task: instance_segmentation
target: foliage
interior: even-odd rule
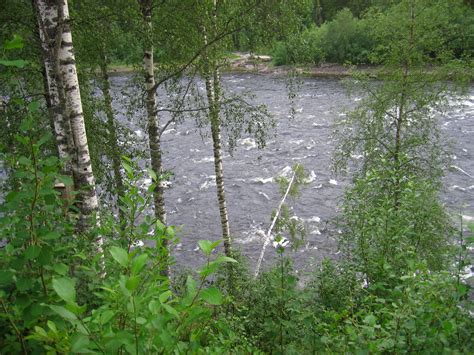
[[[206,52],[218,65],[227,51],[237,45],[252,48],[277,38],[276,63],[320,63],[324,60],[357,63],[370,61],[385,65],[378,73],[381,83],[357,73],[353,81],[362,100],[339,126],[340,145],[336,157],[338,169],[352,168],[354,183],[346,192],[340,221],[342,258],[337,261],[326,259],[308,276],[296,272],[287,254],[290,236],[293,248],[305,230],[282,200],[275,223],[275,266],[254,280],[246,259],[234,251],[235,259],[215,254],[220,241],[201,240],[198,244],[207,261],[194,272],[170,280],[162,274],[174,264],[163,241],[176,242],[176,231],[150,215],[151,196],[163,177],[139,170],[140,157],[122,158],[123,194],[117,193],[122,217],[118,223],[108,203],[100,210],[93,228],[79,235],[75,227],[77,215],[71,178],[61,175],[62,164],[56,156],[45,108],[38,99],[40,59],[32,43],[32,12],[23,2],[6,1],[0,5],[0,18],[9,11],[13,20],[2,21],[0,69],[1,154],[3,185],[0,212],[0,347],[4,353],[286,353],[472,353],[474,325],[469,287],[462,280],[473,238],[456,231],[438,196],[446,161],[446,147],[435,120],[470,78],[464,62],[472,55],[472,11],[458,2],[418,0],[388,1],[359,1],[312,2],[323,4],[325,23],[318,28],[308,24],[311,1],[262,1],[254,12],[255,1],[225,2],[219,9],[218,27],[230,33]],[[97,67],[116,61],[140,61],[136,37],[141,32],[136,0],[104,1],[97,9],[95,0],[70,3],[75,23],[82,27],[76,33],[84,112],[93,148],[94,169],[102,168],[101,186],[106,185],[109,156],[123,154],[108,147],[102,151],[107,133],[101,114],[105,109],[95,95],[91,75]],[[160,77],[175,72],[202,50],[202,25],[210,27],[212,2],[157,2],[155,53],[161,62]],[[255,135],[260,148],[264,146],[267,129],[274,124],[263,106],[253,107],[242,98],[222,96],[222,112],[230,150],[242,132]],[[296,164],[292,180],[279,178],[281,194],[295,196],[306,178],[302,166]],[[186,96],[190,84],[181,87],[178,76],[166,89]],[[181,110],[186,102],[179,97],[172,103]],[[147,189],[139,183],[150,176],[152,183]],[[27,24],[15,25],[23,11]],[[27,45],[16,33],[27,34]],[[188,11],[192,4],[199,12]],[[170,123],[182,119],[176,115]]]
[[[403,41],[396,42],[392,40],[398,35],[401,40],[403,31],[397,33],[397,29],[408,26],[409,17],[401,15],[406,12],[407,1],[389,2],[379,1],[369,6],[360,1],[354,2],[345,2],[345,8],[341,7],[335,12],[331,12],[338,7],[337,2],[326,4],[321,0],[323,11],[325,22],[318,27],[312,25],[308,26],[302,31],[293,33],[282,41],[276,42],[273,49],[274,61],[275,65],[292,64],[319,64],[323,62],[346,64],[379,64],[387,62],[384,56],[394,52],[386,46],[403,45]],[[418,12],[417,22],[423,25],[416,29],[421,36],[414,36],[417,42],[415,52],[420,53],[419,49],[423,49],[425,56],[429,56],[434,60],[438,58],[440,54],[436,52],[441,45],[448,49],[457,58],[472,58],[474,46],[473,39],[468,33],[472,33],[473,21],[473,9],[459,1],[418,1],[412,1]]]
[[[363,272],[369,282],[384,280],[388,283],[395,277],[399,277],[407,271],[413,263],[425,261],[430,270],[441,270],[446,266],[449,259],[449,243],[454,240],[454,230],[450,225],[450,219],[438,199],[437,188],[429,181],[420,180],[404,172],[400,183],[395,190],[393,184],[398,173],[387,161],[378,169],[372,169],[356,181],[354,185],[346,194],[342,216],[344,223],[344,233],[341,240],[345,249],[357,266],[359,271]],[[395,197],[398,202],[394,204]]]
[[[356,19],[348,9],[344,9],[338,13],[333,20],[323,24],[320,27],[312,26],[299,33],[295,34],[283,42],[277,42],[273,51],[275,65],[290,64],[320,64],[326,61],[332,63],[348,63],[357,64],[368,63],[370,54],[373,47],[373,42],[370,31],[371,21],[364,19]]]
[[[323,40],[326,36],[327,26],[317,27],[313,26],[300,33],[294,34],[284,42],[282,41],[276,43],[273,50],[273,60],[275,65],[294,64],[319,64],[323,62],[325,58],[325,53],[322,45]]]
[[[323,46],[327,61],[332,63],[334,62],[339,63],[364,64],[368,63],[369,55],[373,47],[373,41],[370,32],[371,24],[370,20],[364,19],[359,20],[355,18],[349,10],[345,9],[338,13],[334,19],[327,24],[326,36],[324,38]]]
[[[6,155],[7,161],[19,162],[13,175],[17,188],[9,192],[2,207],[0,226],[5,245],[1,251],[2,276],[1,281],[2,329],[8,329],[1,337],[2,349],[13,353],[43,350],[49,352],[115,352],[121,349],[131,353],[180,350],[193,352],[205,342],[206,334],[201,326],[212,319],[213,309],[224,303],[222,294],[216,287],[204,287],[206,279],[218,270],[219,266],[236,260],[221,256],[213,257],[212,252],[220,242],[200,241],[200,248],[207,257],[207,263],[198,271],[199,283],[190,276],[186,282],[186,293],[179,297],[172,294],[166,281],[157,270],[167,266],[168,261],[161,242],[174,237],[173,227],[165,227],[158,221],[148,218],[137,224],[139,215],[154,186],[142,197],[136,187],[136,179],[128,163],[124,163],[128,181],[128,192],[123,198],[128,223],[117,238],[107,221],[88,236],[75,235],[74,228],[65,211],[74,205],[64,205],[65,201],[53,187],[58,179],[68,185],[72,182],[59,174],[59,161],[53,157],[43,160],[39,158],[39,149],[50,137],[46,136],[37,141],[25,135],[17,137],[21,143],[30,147],[31,155],[18,157]],[[107,240],[103,252],[89,246],[99,235]],[[156,243],[154,247],[132,248],[135,241],[145,238]],[[25,134],[30,131],[31,121],[22,124]]]

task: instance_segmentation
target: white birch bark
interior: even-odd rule
[[[212,60],[207,53],[204,54],[205,68],[205,81],[209,110],[209,115],[211,127],[211,134],[213,142],[214,166],[216,177],[216,184],[222,233],[222,237],[224,241],[224,250],[227,257],[232,257],[230,227],[225,195],[224,174],[222,158],[221,120],[220,117],[220,76],[217,63]],[[217,33],[217,5],[216,0],[214,0],[212,18],[214,32]],[[203,26],[204,45],[207,47],[209,43],[207,29]]]
[[[86,132],[80,92],[73,46],[71,30],[69,24],[69,13],[67,0],[59,0],[57,21],[61,28],[61,40],[58,52],[58,56],[59,70],[64,91],[66,111],[70,124],[74,146],[73,155],[73,166],[75,186],[78,192],[77,199],[77,205],[80,211],[80,219],[78,225],[79,230],[85,230],[89,225],[90,216],[98,209],[98,201],[95,186],[95,181],[93,173]],[[102,244],[102,240],[98,240],[98,245]]]
[[[224,241],[224,249],[227,256],[231,257],[232,253],[231,248],[231,244],[230,227],[226,203],[224,179],[224,174],[222,156],[221,129],[221,124],[219,110],[219,83],[220,77],[217,69],[215,67],[214,72],[214,77],[212,80],[208,72],[205,75],[205,79],[208,102],[211,128],[211,133],[213,144],[214,166],[216,177],[216,184],[222,232],[222,236]]]
[[[58,32],[58,25],[57,21],[58,15],[58,7],[56,1],[46,0],[38,0],[34,2],[35,8],[37,14],[38,28],[45,72],[45,86],[47,91],[48,105],[53,122],[54,130],[59,158],[63,161],[65,165],[63,173],[72,175],[72,168],[70,159],[71,153],[71,134],[69,122],[67,118],[64,114],[65,110],[63,106],[64,101],[62,89],[60,91],[60,81],[58,77],[57,64],[55,58],[55,51]]]
[[[156,107],[154,67],[153,46],[152,33],[153,29],[152,20],[152,1],[148,0],[139,0],[143,17],[145,24],[144,67],[146,98],[147,122],[147,126],[149,142],[151,166],[156,175],[160,177],[163,171],[162,162],[162,158],[159,129],[159,118],[157,114]],[[158,183],[154,192],[154,199],[155,217],[160,220],[163,224],[166,224],[166,216],[164,202],[163,184]]]
[[[145,26],[144,43],[144,52],[143,59],[146,96],[147,125],[150,153],[151,167],[159,179],[162,175],[163,171],[161,145],[161,141],[159,129],[159,119],[156,108],[154,67],[153,46],[153,34],[152,13],[153,5],[151,0],[138,0],[140,5]],[[166,216],[163,186],[159,180],[153,193],[155,217],[166,225]],[[162,272],[164,276],[168,277],[170,273],[168,258],[166,254],[166,265]],[[167,239],[163,239],[162,244],[165,251],[169,254]]]

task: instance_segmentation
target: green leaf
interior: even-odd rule
[[[105,310],[100,316],[100,320],[101,324],[105,325],[106,324],[115,316],[115,312],[111,310]]]
[[[237,260],[234,259],[226,256],[219,256],[213,261],[216,263],[237,263]]]
[[[121,266],[126,267],[127,267],[129,262],[128,253],[123,249],[116,246],[112,246],[110,249],[110,252],[112,256]]]
[[[33,101],[28,104],[28,110],[31,112],[35,112],[39,109],[40,105],[41,104],[37,101]],[[52,133],[48,132],[37,142],[38,146],[40,146],[43,144],[52,137]]]
[[[148,260],[148,256],[147,254],[143,254],[133,259],[131,269],[132,274],[138,274],[143,268],[146,264],[147,258]]]
[[[172,296],[172,292],[169,290],[168,290],[164,292],[159,296],[159,299],[160,303],[164,303]]]
[[[46,240],[50,240],[57,239],[61,236],[59,232],[55,231],[49,231],[49,232],[42,236],[41,235],[41,239]]]
[[[73,181],[71,177],[69,176],[64,175],[60,175],[56,178],[66,186],[71,186],[73,185]]]
[[[18,278],[16,281],[16,286],[18,290],[18,291],[22,292],[30,289],[34,286],[33,285],[30,278],[26,278]]]
[[[376,317],[373,315],[367,315],[364,319],[364,323],[370,326],[374,326],[376,323]]]
[[[39,255],[41,251],[41,247],[37,245],[30,245],[25,251],[25,256],[27,260],[31,260],[37,258]]]
[[[50,308],[59,315],[63,318],[67,320],[77,320],[77,319],[76,315],[65,308],[60,306],[50,305],[49,306]]]
[[[179,313],[174,308],[167,304],[162,304],[163,308],[170,314],[174,315],[175,317],[179,319]]]
[[[68,303],[72,303],[75,302],[76,295],[75,288],[75,284],[73,280],[69,278],[64,277],[62,278],[54,278],[52,282],[53,286],[53,288],[61,299],[62,299]]]
[[[46,205],[50,206],[55,205],[56,201],[56,195],[52,194],[48,194],[44,196],[44,200]]]
[[[48,338],[47,332],[41,327],[37,326],[34,326],[34,329],[36,333],[37,334],[41,337]]]
[[[48,319],[47,324],[48,328],[55,333],[59,332],[58,331],[56,326],[55,323],[49,320]]]
[[[18,162],[23,165],[28,166],[32,164],[31,160],[26,157],[22,156],[18,159]]]
[[[3,46],[6,50],[16,49],[20,49],[24,47],[24,45],[22,37],[16,34],[14,34],[12,40],[6,40]]]
[[[219,264],[215,262],[210,262],[209,264],[204,266],[201,270],[198,271],[199,274],[205,277],[206,277],[217,271],[219,267]]]
[[[77,333],[71,337],[71,352],[74,353],[88,353],[92,352],[91,350],[87,348],[90,342],[87,336],[84,335],[79,333]]]
[[[133,170],[131,166],[127,163],[126,162],[122,162],[122,165],[126,171],[129,175],[133,175]]]
[[[52,139],[52,135],[49,131],[48,133],[44,134],[36,144],[39,146],[40,146]],[[29,110],[32,111],[36,111],[38,108],[39,107],[39,103],[35,101],[36,102],[31,102],[28,106]]]
[[[222,240],[217,240],[219,241],[214,242],[207,240],[201,240],[197,242],[199,246],[206,256],[209,256],[214,248],[221,243]]]
[[[152,314],[158,313],[159,310],[161,305],[160,304],[160,303],[155,300],[153,300],[148,304],[148,308]]]
[[[70,303],[66,304],[65,308],[70,311],[76,315],[83,314],[87,309],[87,305],[85,304],[81,306],[80,307],[77,303],[73,302],[74,303]]]
[[[222,294],[221,293],[217,288],[213,287],[210,288],[206,289],[205,289],[201,291],[201,298],[206,302],[212,305],[218,305],[222,304],[223,300]]]
[[[60,263],[53,265],[53,269],[56,273],[61,275],[63,276],[67,274],[68,270],[68,266],[63,263]]]
[[[196,290],[196,282],[193,278],[192,276],[188,275],[187,279],[186,280],[186,289],[189,295],[195,292]]]
[[[156,182],[158,178],[157,179],[157,175],[152,169],[148,169],[148,172],[153,181]]]
[[[134,291],[138,286],[141,280],[141,278],[137,276],[131,276],[126,282],[125,284],[126,288],[130,291]]]
[[[146,324],[147,320],[145,318],[141,317],[137,317],[136,322],[138,324],[142,325]]]
[[[12,67],[21,68],[25,67],[28,63],[27,61],[19,59],[15,60],[0,60],[0,64],[5,66],[8,67]]]

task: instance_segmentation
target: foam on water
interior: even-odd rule
[[[257,148],[257,144],[255,140],[255,139],[248,137],[249,138],[240,139],[237,141],[241,144],[240,145],[244,146],[245,151],[246,150],[250,150],[256,148]]]
[[[273,177],[267,178],[258,177],[250,180],[250,181],[263,184],[272,183],[274,181]]]
[[[192,159],[194,160],[192,161],[195,163],[203,163],[214,162],[214,157],[212,156],[208,156],[210,157],[205,157],[199,160]]]
[[[287,166],[280,170],[280,172],[276,175],[280,177],[285,177],[287,178],[291,176],[293,170],[292,169],[290,166]]]
[[[161,134],[163,135],[172,134],[176,134],[177,132],[177,130],[173,128],[166,130]]]
[[[305,141],[302,139],[297,139],[295,140],[289,140],[289,142],[290,144],[299,145]]]
[[[315,181],[317,176],[314,171],[315,170],[311,170],[311,172],[309,176],[304,181],[304,183],[308,183],[307,184],[311,183]]]
[[[209,175],[211,176],[207,176],[205,181],[204,182],[200,184],[199,189],[201,191],[206,190],[210,187],[216,186],[216,176],[214,175]]]

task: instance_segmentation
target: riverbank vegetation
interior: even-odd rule
[[[310,20],[302,29],[279,41],[275,42],[271,50],[276,65],[287,64],[295,64],[318,65],[325,63],[335,63],[349,65],[378,65],[382,63],[377,55],[373,52],[382,51],[386,48],[386,44],[380,34],[380,28],[386,27],[397,18],[399,8],[397,2],[379,1],[365,2],[351,1],[329,2],[322,1],[314,1],[314,11],[320,16],[327,13],[327,17],[320,18],[315,22]],[[456,58],[472,57],[474,48],[474,41],[472,35],[474,28],[474,11],[472,7],[461,1],[433,1],[426,9],[425,16],[439,25],[440,40],[443,41]],[[356,2],[360,7],[355,7]],[[427,53],[431,50],[426,48]]]
[[[472,353],[474,326],[472,292],[462,276],[470,264],[474,230],[442,205],[439,194],[450,156],[436,118],[467,90],[472,80],[472,6],[460,1],[407,0],[393,1],[256,1],[50,0],[16,1],[1,2],[0,100],[2,184],[0,215],[0,348],[2,353],[208,354],[235,353]],[[262,150],[276,123],[268,109],[243,95],[227,92],[219,72],[234,49],[256,50],[273,47],[276,64],[325,62],[378,63],[377,82],[370,75],[354,72],[349,83],[362,97],[351,112],[333,124],[337,143],[333,168],[337,174],[349,174],[353,182],[346,190],[337,221],[340,258],[326,260],[303,275],[294,271],[288,249],[298,249],[305,237],[304,227],[293,217],[289,200],[296,201],[307,179],[303,166],[296,164],[287,176],[279,177],[281,199],[269,221],[257,269],[236,249],[228,216],[223,151],[237,149],[237,138],[253,136]],[[214,208],[219,211],[219,235],[206,235],[206,231],[194,231],[204,263],[191,271],[173,261],[174,246],[179,241],[179,230],[166,222],[167,197],[164,192],[173,173],[164,163],[161,136],[170,125],[178,125],[184,120],[193,120],[202,133],[208,129],[212,144],[216,189]],[[138,113],[146,128],[146,149],[138,143],[126,120],[120,119],[111,102],[118,96],[126,102],[129,112]],[[123,61],[138,66],[129,89],[116,94],[109,78],[110,64]],[[276,254],[276,263],[259,271],[265,252]],[[297,96],[294,77],[288,83],[290,101]]]

